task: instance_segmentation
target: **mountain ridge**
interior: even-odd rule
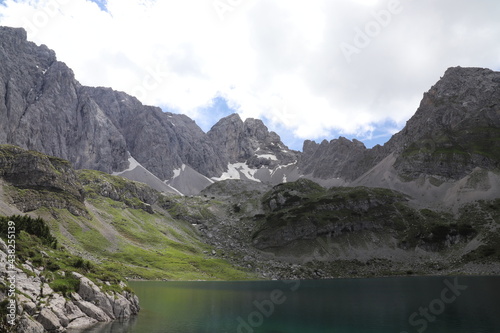
[[[134,97],[110,88],[81,86],[76,80],[72,71],[63,63],[57,61],[55,53],[44,46],[39,46],[27,41],[25,30],[2,27],[0,31],[0,55],[2,62],[0,74],[0,114],[5,120],[0,125],[0,143],[12,144],[69,160],[78,169],[92,169],[125,176],[133,180],[143,181],[158,189],[190,195],[197,194],[215,181],[239,179],[276,184],[305,177],[326,186],[375,185],[415,194],[414,188],[425,189],[417,183],[419,178],[428,176],[441,182],[457,182],[469,176],[477,167],[491,171],[500,169],[500,144],[498,140],[500,112],[500,74],[487,69],[454,67],[447,70],[442,78],[426,93],[414,116],[408,120],[406,126],[386,143],[369,149],[360,141],[340,138],[318,143],[306,139],[302,152],[289,149],[275,132],[269,131],[261,120],[248,118],[244,122],[237,113],[221,118],[206,134],[190,117],[163,111],[157,107],[144,105]],[[367,174],[374,174],[373,170],[384,165],[392,174],[391,179],[367,179]],[[129,170],[131,158],[138,163],[135,170]],[[391,153],[395,160],[386,165]]]

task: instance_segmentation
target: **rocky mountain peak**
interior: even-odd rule
[[[433,175],[447,179],[457,179],[463,177],[477,167],[488,169],[494,169],[500,167],[500,145],[497,138],[500,126],[500,73],[488,69],[455,67],[447,70],[444,76],[426,93],[416,113],[407,123],[404,129],[393,137],[386,146],[392,147],[399,155],[395,165],[398,171],[411,178],[416,178],[423,174]]]
[[[365,163],[365,157],[369,152],[363,143],[355,139],[351,141],[343,136],[330,141],[324,140],[319,144],[314,141],[306,140],[303,146],[303,152],[299,164],[300,169],[304,174],[323,179],[332,178],[342,178],[348,180],[353,180],[360,176],[363,172],[367,171],[368,164]]]
[[[233,114],[223,118],[213,126],[207,134],[211,141],[222,150],[222,154],[226,155],[230,163],[245,162],[252,167],[258,168],[264,165],[272,168],[278,165],[292,163],[297,160],[297,153],[287,148],[281,141],[280,137],[274,132],[270,131],[261,120],[257,119],[249,118],[243,122],[238,114]]]

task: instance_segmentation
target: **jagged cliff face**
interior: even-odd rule
[[[322,142],[304,141],[303,152],[291,151],[281,141],[277,134],[269,131],[261,120],[249,119],[243,120],[235,114],[222,119],[206,134],[187,116],[163,112],[160,108],[142,105],[135,97],[107,88],[95,88],[82,86],[76,81],[72,72],[64,63],[58,62],[53,51],[26,41],[25,30],[0,27],[0,143],[12,144],[69,160],[77,168],[95,169],[109,173],[126,171],[123,176],[147,183],[160,191],[170,185],[169,190],[190,194],[196,194],[214,181],[226,179],[244,179],[275,184],[307,177],[326,185],[361,185],[397,188],[405,193],[414,194],[410,187],[396,184],[394,179],[400,178],[407,182],[424,177],[433,177],[442,182],[456,182],[470,175],[477,168],[493,172],[500,168],[500,73],[485,69],[456,67],[449,69],[440,81],[426,93],[417,112],[407,123],[404,129],[384,145],[368,149],[360,141],[341,138]],[[135,170],[130,166],[139,164]]]
[[[162,180],[168,179],[173,176],[173,170],[179,168],[183,164],[187,164],[197,171],[209,177],[215,176],[221,173],[227,164],[225,156],[221,156],[202,130],[188,116],[162,112],[160,108],[142,105],[138,100],[122,92],[117,92],[107,88],[94,88],[84,87],[83,89],[99,107],[120,133],[124,140],[127,148],[131,155],[146,168]]]
[[[395,145],[400,154],[395,164],[396,169],[404,175],[415,178],[422,174],[434,175],[447,179],[459,179],[472,172],[474,168],[478,167],[489,170],[499,169],[500,165],[500,73],[486,69],[457,67],[448,69],[443,78],[425,94],[419,108],[403,130],[391,140],[390,144]]]
[[[347,181],[353,181],[366,172],[388,155],[388,150],[376,145],[373,149],[367,149],[362,142],[355,139],[351,141],[345,138],[341,137],[338,139],[332,140],[329,142],[325,140],[318,145],[315,141],[305,140],[303,147],[303,153],[300,158],[299,167],[301,171],[306,175],[311,175],[316,178],[324,179],[335,178],[341,178]]]
[[[204,133],[188,116],[163,112],[160,108],[142,105],[135,97],[107,88],[94,88],[80,85],[69,68],[64,63],[57,61],[55,54],[45,46],[38,46],[26,40],[25,30],[2,27],[0,31],[0,127],[0,143],[12,144],[69,160],[77,168],[94,169],[110,173],[123,171],[128,168],[130,155],[161,182],[173,178],[175,171],[188,166],[202,177],[217,177],[227,170],[230,163],[245,163],[254,168],[265,166],[272,168],[297,161],[297,153],[289,150],[281,141],[277,134],[269,131],[260,120],[248,119],[244,122],[236,114],[222,120],[208,133]]]
[[[94,168],[109,172],[125,167],[127,160],[127,149],[124,139],[109,120],[82,89],[81,85],[75,80],[72,71],[64,64],[57,61],[54,52],[43,46],[39,47],[32,43],[26,41],[26,32],[20,29],[0,28],[0,51],[0,116],[2,120],[0,124],[0,142],[12,144],[69,160],[79,168]]]
[[[243,122],[237,114],[233,114],[220,120],[207,134],[210,139],[221,151],[221,153],[228,157],[230,163],[244,162],[246,161],[249,166],[257,169],[263,166],[274,168],[280,165],[285,165],[297,161],[298,152],[290,150],[282,143],[280,137],[274,132],[270,132],[261,120],[251,119],[247,119]]]
[[[213,146],[199,127],[187,116],[164,113],[158,108],[143,105],[133,97],[110,89],[85,87],[79,84],[72,72],[64,63],[57,61],[54,53],[45,46],[38,46],[26,40],[26,33],[23,29],[1,28],[0,33],[0,125],[0,143],[12,144],[69,160],[78,168],[88,168],[109,172],[125,170],[128,166],[128,152],[161,179],[167,179],[173,175],[172,170],[179,167],[184,163],[209,176],[220,174],[227,163],[225,157],[215,153]]]

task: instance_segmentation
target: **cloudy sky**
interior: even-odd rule
[[[74,70],[77,79],[83,84],[93,86],[108,86],[136,96],[145,104],[156,105],[167,111],[188,114],[206,131],[222,116],[235,112],[244,117],[260,118],[292,148],[301,149],[303,139],[328,140],[341,136],[362,140],[369,147],[386,141],[392,134],[401,129],[417,108],[423,95],[443,74],[448,67],[459,65],[500,69],[500,0],[488,0],[216,0],[0,0],[0,25],[23,27],[28,31],[28,38],[38,44],[45,44],[57,52],[58,58]]]

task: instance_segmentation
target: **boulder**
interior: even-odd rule
[[[24,314],[19,318],[19,320],[17,324],[17,330],[18,332],[29,333],[45,333],[45,329],[43,325],[40,323],[34,320],[31,316]]]
[[[88,316],[100,322],[106,322],[111,320],[111,319],[103,310],[92,303],[89,302],[82,299],[80,295],[76,293],[71,293],[71,296],[75,305],[84,313]]]
[[[50,308],[54,314],[58,317],[60,322],[63,327],[67,327],[70,321],[66,314],[66,310],[65,303],[66,305],[66,300],[62,295],[58,294],[54,294],[52,298],[49,301],[48,308]]]
[[[79,307],[78,307],[71,301],[67,301],[65,305],[65,313],[70,322],[70,324],[74,321],[75,320],[82,317],[86,317],[86,315],[81,311]],[[67,327],[72,326],[70,325]]]
[[[61,324],[58,317],[49,309],[45,307],[41,310],[39,315],[37,317],[37,321],[48,331],[56,331],[60,329],[61,328]]]
[[[112,319],[115,319],[113,308],[110,301],[110,296],[106,295],[96,284],[87,278],[77,273],[73,273],[74,276],[80,279],[80,283],[78,293],[84,301],[90,302],[102,309],[106,314],[106,315]]]
[[[88,327],[96,324],[98,321],[92,318],[85,316],[84,316],[71,321],[67,328],[70,329],[80,329]]]

